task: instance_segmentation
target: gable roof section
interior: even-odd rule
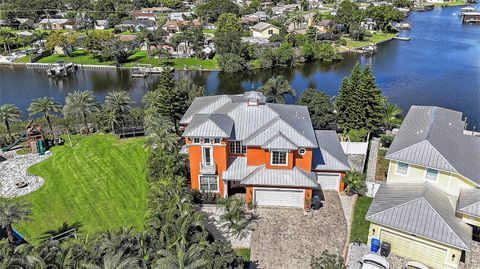
[[[461,213],[480,218],[480,189],[465,189],[460,191],[460,194],[457,207],[457,211]]]
[[[350,170],[350,166],[348,162],[347,158],[342,148],[336,132],[332,130],[315,130],[316,139],[318,144],[318,148],[313,150],[313,165],[312,163],[313,170],[346,171]]]
[[[236,180],[242,180],[252,173],[256,171],[258,169],[262,167],[260,166],[248,166],[247,163],[246,157],[238,156],[234,157],[229,157],[228,159],[227,168],[226,170],[222,172],[222,179],[227,181]]]
[[[252,30],[259,31],[263,31],[269,28],[274,28],[278,29],[279,28],[271,24],[265,22],[261,22],[251,27]]]
[[[262,146],[262,148],[269,149],[276,149],[295,150],[299,148],[292,142],[287,138],[283,136],[281,132],[280,132]]]
[[[276,169],[268,169],[263,165],[259,167],[261,167],[241,181],[241,184],[250,185],[270,186],[301,187],[311,187],[315,188],[320,187],[316,181],[315,174],[311,172],[307,172],[300,169],[296,167],[290,170]]]
[[[210,137],[214,137],[229,138],[231,134],[233,127],[233,120],[226,115],[218,114],[196,114],[186,129],[182,136],[187,137],[204,137],[202,136]]]
[[[468,179],[480,187],[480,138],[463,133],[465,123],[462,120],[462,113],[460,112],[433,106],[412,106],[409,111],[399,131],[385,157],[387,159],[414,164],[445,171],[457,173]]]
[[[399,230],[465,250],[469,250],[471,240],[472,228],[455,217],[455,211],[451,201],[445,193],[428,183],[421,184],[382,184],[379,189],[366,215],[366,220],[395,229]]]

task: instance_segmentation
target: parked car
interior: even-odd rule
[[[369,253],[363,256],[361,262],[360,260],[361,265],[361,269],[390,269],[390,265],[386,259],[378,255]]]
[[[407,269],[429,269],[428,267],[419,262],[414,261],[411,261],[407,262],[404,268]]]

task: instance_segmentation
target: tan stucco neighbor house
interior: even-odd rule
[[[261,22],[251,27],[252,32],[252,36],[258,38],[265,38],[267,39],[276,34],[277,36],[279,33],[279,28],[271,24],[263,22]]]
[[[390,161],[386,184],[381,185],[366,215],[366,220],[370,221],[369,242],[374,238],[391,244],[391,252],[396,255],[423,263],[432,268],[458,268],[460,262],[464,261],[470,250],[471,240],[478,240],[480,232],[480,138],[464,131],[465,123],[460,112],[433,106],[412,106],[385,157]]]

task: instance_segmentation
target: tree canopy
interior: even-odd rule
[[[236,15],[240,15],[240,9],[238,5],[229,0],[209,0],[208,2],[202,5],[197,8],[196,12],[198,16],[206,19],[211,22],[215,22],[222,14],[231,13]]]
[[[307,107],[309,111],[313,126],[317,129],[330,129],[334,128],[335,117],[334,108],[329,96],[323,92],[317,90],[313,88],[308,88],[302,93],[297,101],[297,105],[302,105]]]
[[[236,15],[232,13],[223,13],[218,19],[215,25],[216,25],[214,39],[216,50],[218,54],[224,54],[231,53],[238,54],[241,49],[241,45],[242,27],[240,21]]]

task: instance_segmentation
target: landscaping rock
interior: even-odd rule
[[[44,160],[50,157],[52,153],[48,152],[42,156],[34,154],[19,155],[13,152],[9,152],[5,153],[2,153],[2,157],[6,159],[0,163],[0,197],[5,198],[12,198],[28,194],[38,189],[43,185],[44,181],[41,177],[28,174],[27,169],[31,166]],[[24,187],[19,188],[16,184],[21,185],[18,183],[24,183],[28,184]]]

